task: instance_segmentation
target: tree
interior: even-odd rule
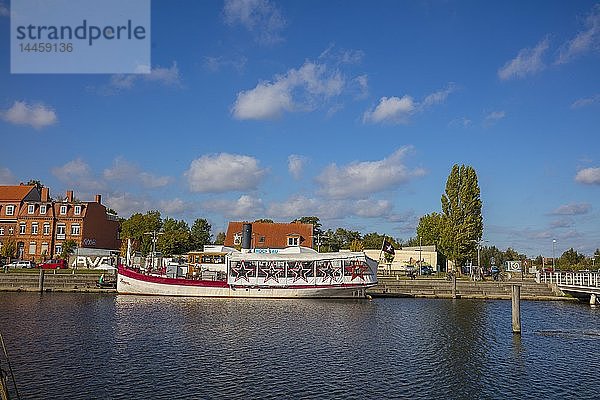
[[[355,240],[350,243],[349,249],[354,252],[360,252],[364,250],[364,248],[363,243],[359,240]]]
[[[568,249],[570,250],[565,251],[557,261],[557,268],[565,270],[574,270],[581,269],[585,267],[585,259],[586,259],[585,255],[579,253],[572,248]]]
[[[0,255],[3,257],[10,259],[15,257],[16,255],[17,247],[15,239],[11,237],[9,237],[0,249]]]
[[[260,223],[274,223],[274,221],[270,219],[258,219],[253,222]]]
[[[313,247],[320,248],[320,245],[325,243],[324,233],[321,228],[322,226],[318,217],[314,216],[306,216],[293,220],[292,223],[313,224]]]
[[[73,240],[72,239],[68,239],[62,243],[62,248],[60,254],[60,258],[67,260],[70,254],[74,253],[74,252],[77,247],[77,243]]]
[[[421,239],[421,245],[437,245],[440,243],[443,229],[443,218],[441,214],[434,212],[424,216],[420,218],[418,226],[416,231],[418,239]]]
[[[191,246],[190,250],[202,250],[204,246],[211,243],[211,226],[206,219],[199,218],[195,220],[191,228]],[[224,237],[223,240],[224,243]]]
[[[226,235],[225,232],[219,232],[216,236],[214,243],[216,245],[224,245],[225,239],[226,239]]]
[[[134,214],[129,218],[121,223],[121,236],[124,242],[127,242],[127,239],[133,239],[133,251],[141,251],[144,255],[149,253],[152,248],[152,236],[145,233],[154,232],[159,232],[162,226],[162,222],[160,212],[155,210],[156,211],[149,211],[145,214],[138,213]]]
[[[454,262],[455,267],[463,266],[467,259],[476,257],[476,249],[483,233],[482,205],[476,172],[472,167],[463,165],[454,165],[447,180],[445,192],[441,197],[442,209],[442,230],[440,246],[447,257]]]
[[[365,249],[381,249],[383,245],[384,239],[386,239],[397,249],[399,248],[398,243],[392,238],[388,236],[380,234],[376,232],[372,232],[374,233],[369,233],[364,235],[362,241],[363,245]]]
[[[158,237],[157,244],[157,248],[163,255],[180,255],[186,253],[190,250],[190,238],[191,236],[189,227],[186,222],[182,220],[178,221],[172,218],[166,218],[163,222],[161,233],[163,233]]]

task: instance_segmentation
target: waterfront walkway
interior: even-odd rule
[[[525,300],[563,300],[568,299],[554,285],[536,282],[533,278],[526,278],[522,280],[496,281],[490,279],[483,281],[471,281],[467,279],[456,279],[456,298],[486,299],[511,299],[512,285],[521,285],[521,298]],[[446,279],[427,278],[411,280],[393,277],[378,277],[379,284],[366,292],[375,297],[413,297],[436,298],[453,298],[453,282]]]

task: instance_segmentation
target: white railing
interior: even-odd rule
[[[556,284],[556,285],[588,287],[600,288],[600,273],[594,272],[543,272],[545,273],[540,273],[536,280],[542,283]]]

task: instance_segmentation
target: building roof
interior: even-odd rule
[[[291,223],[276,223],[252,222],[252,248],[284,248],[288,246],[287,238],[291,236],[300,236],[300,246],[313,248],[313,224]],[[229,222],[224,245],[231,247],[235,246],[234,240],[236,235],[241,235],[244,222]]]
[[[0,201],[5,202],[11,201],[15,201],[19,202],[24,200],[36,186],[30,185],[15,185],[13,186],[0,186]]]

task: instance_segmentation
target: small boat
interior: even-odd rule
[[[211,297],[312,298],[366,298],[365,290],[377,284],[376,272],[378,263],[361,252],[349,252],[319,253],[312,249],[297,246],[283,249],[237,251],[219,246],[209,246],[202,251],[191,254],[185,267],[168,268],[159,272],[150,268],[138,270],[122,265],[118,268],[117,293],[124,294]]]

